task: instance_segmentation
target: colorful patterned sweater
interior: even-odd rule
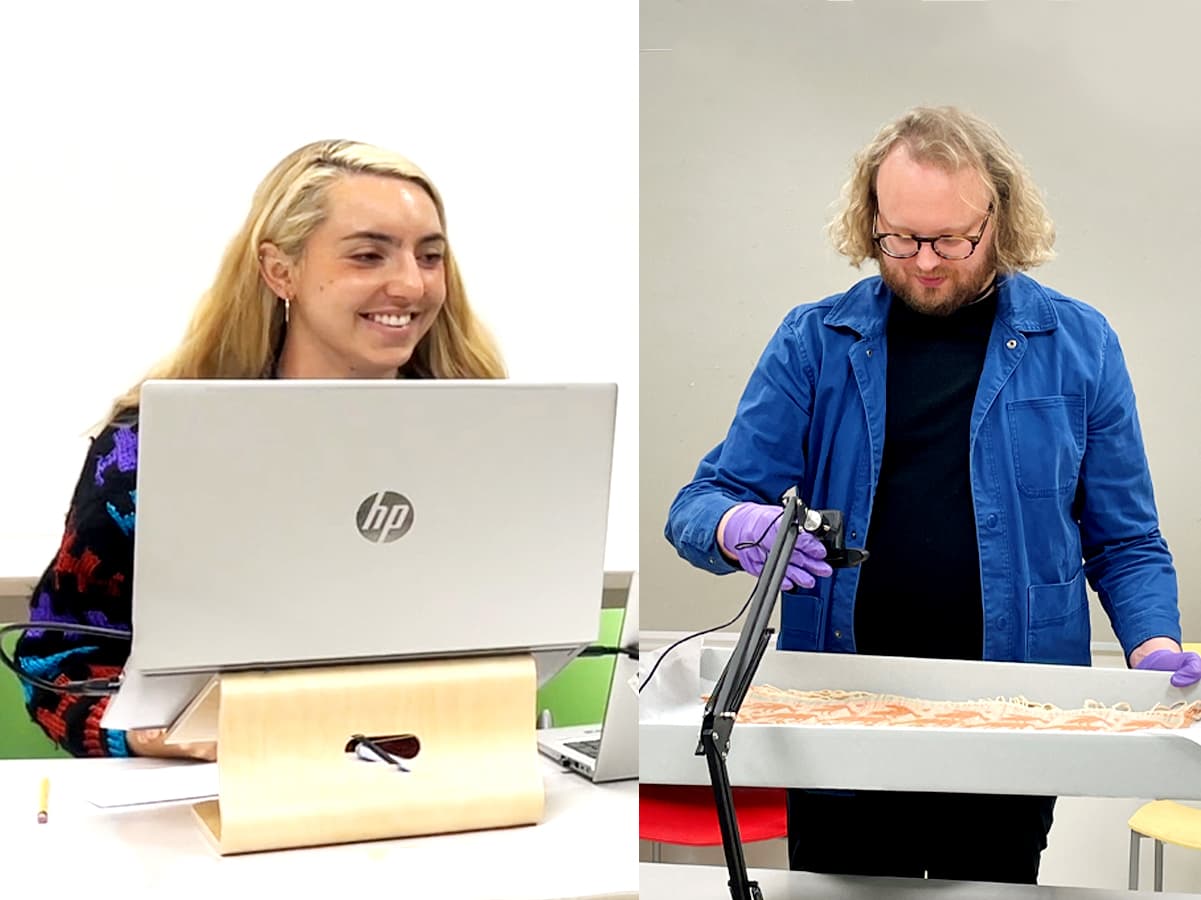
[[[136,421],[107,426],[93,441],[67,514],[65,532],[60,548],[34,590],[30,603],[30,621],[77,623],[128,630],[130,626],[138,437]],[[127,641],[38,629],[27,630],[16,646],[16,661],[26,671],[56,682],[113,677],[121,671],[130,650]],[[76,756],[128,756],[125,732],[102,729],[99,721],[108,701],[103,697],[84,697],[59,694],[25,685],[26,704],[31,716],[56,743]]]

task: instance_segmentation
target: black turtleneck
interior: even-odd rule
[[[982,658],[983,620],[978,548],[969,472],[970,418],[996,308],[996,291],[991,288],[980,299],[943,318],[916,313],[894,296],[887,324],[887,396],[883,462],[865,545],[871,556],[862,566],[855,605],[855,635],[857,651],[864,654],[965,659]]]

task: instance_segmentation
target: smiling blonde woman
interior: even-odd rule
[[[448,235],[442,199],[429,178],[404,156],[367,144],[333,139],[309,144],[282,159],[258,186],[244,224],[226,250],[213,283],[201,299],[179,346],[147,375],[154,378],[501,378],[506,374],[497,347],[470,307]],[[30,620],[130,629],[140,381],[116,399],[92,442],[66,517],[62,545],[32,594]],[[115,732],[98,726],[107,700],[33,687],[26,702],[30,715],[57,744],[77,756],[130,755],[214,757],[212,744],[168,747],[159,731]],[[128,642],[32,629],[18,642],[16,660],[25,671],[46,681],[108,679],[118,675],[128,656]]]

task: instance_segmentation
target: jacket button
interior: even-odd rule
[[[866,355],[868,358],[872,357],[873,353],[872,348],[871,350],[870,348],[866,350]]]
[[[1006,347],[1011,350],[1017,348],[1017,341],[1014,339],[1009,339],[1006,343]]]
[[[835,630],[833,635],[837,638],[841,638],[842,634],[840,630]]]
[[[996,526],[997,522],[997,516],[994,514],[990,514],[987,518],[987,525],[991,528]]]

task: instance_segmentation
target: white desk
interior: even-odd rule
[[[537,826],[220,857],[202,834],[188,803],[103,811],[88,802],[89,788],[112,773],[163,763],[147,760],[59,760],[0,761],[0,846],[10,880],[23,871],[43,892],[171,899],[196,896],[212,900],[239,900],[245,896],[320,897],[337,900],[365,897],[487,898],[491,900],[544,900],[548,898],[636,898],[638,889],[637,782],[628,781],[596,786],[543,760],[547,807],[542,822]],[[37,825],[38,790],[43,774],[51,779],[49,823]]]
[[[1010,885],[917,879],[838,876],[770,869],[750,869],[750,878],[758,883],[765,900],[923,900],[934,896],[941,900],[1126,900],[1137,895],[1128,891],[1052,886]],[[727,869],[723,867],[643,863],[640,867],[640,900],[730,900]],[[1193,894],[1157,893],[1155,897],[1183,900],[1197,897]]]

